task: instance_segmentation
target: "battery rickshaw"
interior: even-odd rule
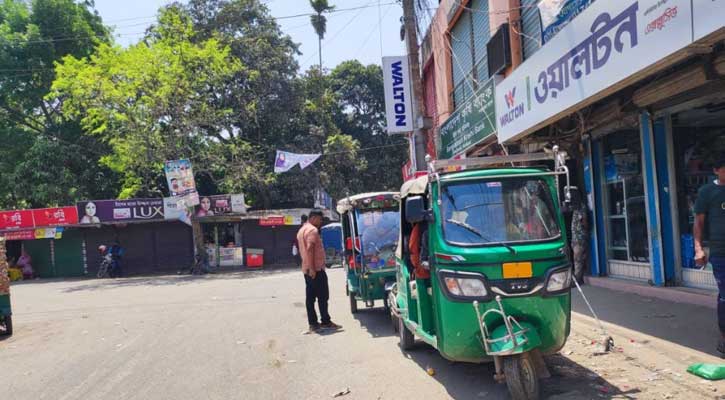
[[[397,192],[379,192],[354,195],[340,200],[337,205],[337,211],[341,215],[342,227],[342,238],[344,249],[343,265],[346,273],[346,292],[349,298],[351,313],[358,312],[358,301],[362,301],[368,308],[374,307],[375,300],[382,300],[384,308],[388,309],[388,293],[395,281],[395,271],[396,263],[395,252],[398,245],[399,231],[399,205]]]
[[[559,177],[566,176],[565,201],[572,197],[563,154],[555,147],[552,152],[429,162],[428,174],[405,183],[401,189],[401,244],[397,250],[396,284],[390,294],[391,318],[399,333],[401,350],[410,350],[417,338],[437,349],[444,358],[454,361],[495,363],[495,381],[506,383],[513,399],[539,399],[539,378],[549,375],[542,356],[557,352],[563,347],[570,332],[570,300],[571,268],[566,247],[565,228],[558,193]],[[531,163],[544,160],[555,168],[511,167],[516,163]]]

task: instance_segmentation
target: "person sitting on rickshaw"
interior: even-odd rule
[[[427,224],[423,223],[415,223],[410,236],[409,243],[410,260],[414,268],[413,272],[416,279],[430,279],[430,267],[425,264],[428,260],[428,249]]]
[[[21,255],[18,259],[17,266],[21,268],[23,276],[23,279],[33,279],[34,271],[32,265],[32,260],[31,256],[27,253],[25,249],[23,249]]]

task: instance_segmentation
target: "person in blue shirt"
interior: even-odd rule
[[[122,257],[125,251],[118,241],[116,241],[109,250],[112,260],[111,269],[109,273],[111,277],[122,277]]]

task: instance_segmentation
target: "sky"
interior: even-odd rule
[[[341,11],[328,15],[327,33],[322,45],[323,61],[324,68],[333,68],[342,61],[356,59],[365,64],[380,64],[381,55],[388,56],[405,54],[404,42],[400,41],[400,19],[402,15],[402,9],[399,3],[394,0],[329,0],[330,4],[335,6],[338,10],[368,6],[357,10]],[[160,7],[171,2],[167,0],[95,0],[96,8],[107,25],[114,26],[117,42],[125,46],[137,42],[142,36],[146,28],[155,21],[155,15]],[[310,66],[318,64],[318,45],[317,36],[310,24],[310,16],[304,16],[278,19],[281,29],[299,44],[302,55],[298,57],[301,72],[307,70]],[[273,16],[277,18],[312,13],[308,0],[260,0],[268,6]]]

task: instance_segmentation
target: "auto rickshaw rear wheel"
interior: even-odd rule
[[[358,312],[357,301],[355,297],[355,293],[350,291],[348,295],[350,303],[350,307],[351,313],[355,314]]]
[[[538,400],[540,397],[540,386],[539,379],[536,368],[530,356],[526,353],[517,355],[503,357],[503,366],[506,383],[513,400]]]
[[[412,332],[411,333],[405,325],[402,317],[398,317],[398,329],[400,341],[400,346],[401,350],[408,350],[412,349],[415,343],[415,338]]]
[[[3,317],[3,325],[6,331],[2,332],[5,335],[12,335],[13,332],[12,317],[8,315],[7,315]]]

